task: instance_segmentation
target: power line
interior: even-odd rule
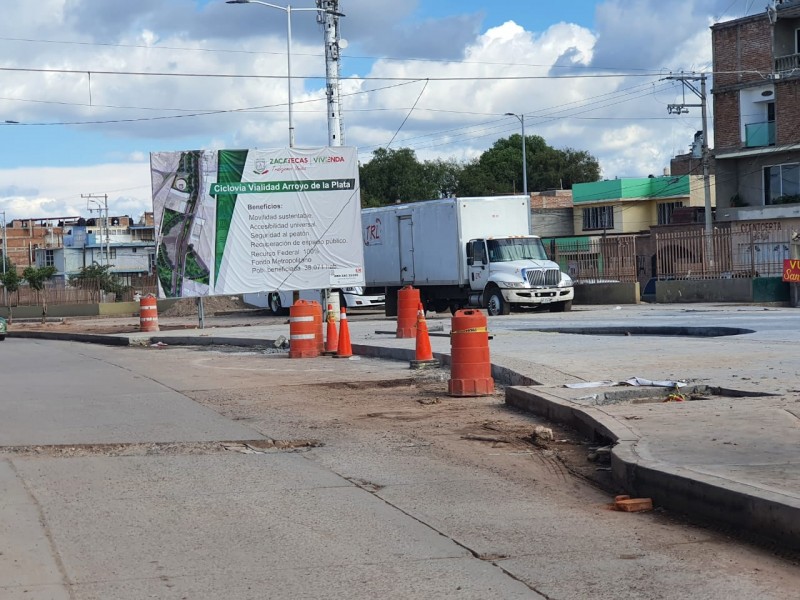
[[[557,76],[549,75],[505,75],[483,76],[408,76],[404,77],[390,76],[360,76],[354,79],[361,81],[399,81],[403,82],[424,80],[445,82],[460,81],[507,81],[577,79],[605,79],[629,77],[649,77],[664,76],[664,70],[656,72],[623,73],[566,74]],[[115,71],[90,69],[4,67],[0,67],[0,71],[51,74],[126,76],[158,77],[199,78],[245,79],[275,79],[286,80],[286,75],[243,74],[201,73],[143,71]],[[326,75],[293,75],[290,79],[325,79]],[[739,71],[735,72],[720,72],[727,74],[750,73],[759,73],[756,71]]]

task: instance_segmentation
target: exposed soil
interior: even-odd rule
[[[206,315],[212,315],[243,311],[253,311],[252,306],[245,304],[241,298],[237,296],[213,296],[203,298],[203,307]],[[168,309],[163,311],[160,316],[167,317],[192,317],[198,314],[197,300],[193,298],[179,299]]]
[[[409,378],[385,380],[334,382],[315,384],[284,385],[277,396],[265,388],[187,392],[187,395],[231,419],[243,421],[263,434],[307,438],[320,436],[321,443],[335,442],[330,437],[388,436],[406,439],[409,446],[434,447],[462,462],[484,462],[490,455],[492,464],[518,476],[529,470],[518,468],[526,462],[541,476],[563,483],[575,477],[586,480],[610,493],[616,492],[607,466],[596,452],[597,444],[584,438],[574,430],[544,421],[506,405],[502,386],[491,396],[472,398],[456,398],[447,395],[448,369],[436,369],[431,371],[413,372]],[[284,431],[283,421],[292,426]],[[507,456],[508,460],[497,459],[498,455]]]

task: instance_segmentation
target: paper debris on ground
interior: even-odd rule
[[[578,389],[600,387],[604,387],[615,386],[619,383],[614,381],[608,380],[604,380],[602,381],[584,382],[568,384],[564,384],[564,387],[574,389]]]
[[[686,382],[681,381],[663,380],[653,380],[637,377],[633,377],[621,383],[621,385],[640,386],[662,387],[677,388],[687,385]]]

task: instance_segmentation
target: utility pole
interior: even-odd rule
[[[701,107],[702,129],[701,161],[703,170],[704,190],[706,255],[709,266],[713,268],[714,264],[713,241],[713,226],[711,206],[710,181],[709,165],[710,157],[708,142],[706,86],[707,75],[705,73],[686,75],[682,73],[678,76],[671,76],[664,79],[680,81],[683,85],[684,102],[677,104],[669,104],[667,108],[669,114],[681,115],[689,112],[690,107]],[[687,88],[700,99],[700,104],[686,104],[685,99],[685,92]],[[700,80],[700,89],[694,84]]]
[[[2,211],[2,229],[3,233],[2,248],[2,261],[3,263],[2,268],[4,280],[3,285],[4,304],[9,305],[8,298],[8,292],[5,285],[5,281],[7,258],[7,241],[6,243],[7,234],[6,215],[5,211]]]
[[[326,86],[327,104],[328,146],[344,146],[344,129],[341,117],[340,92],[340,49],[346,48],[347,42],[340,38],[339,23],[339,17],[344,16],[339,10],[339,0],[316,0],[316,5],[319,10],[317,17],[318,22],[323,26],[324,34],[326,65]]]
[[[106,250],[105,255],[105,264],[110,267],[110,242],[109,219],[108,203],[107,194],[100,195],[92,194],[82,194],[81,197],[87,199],[87,210],[91,211],[98,211],[102,218],[103,212],[106,214],[104,219],[105,225]],[[89,206],[92,202],[99,207],[94,209]],[[102,233],[100,244],[102,251]]]

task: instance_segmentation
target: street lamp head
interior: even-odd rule
[[[250,0],[226,0],[226,3],[231,4],[243,4],[250,3]]]
[[[506,112],[504,116],[517,116],[516,114],[511,112]]]

